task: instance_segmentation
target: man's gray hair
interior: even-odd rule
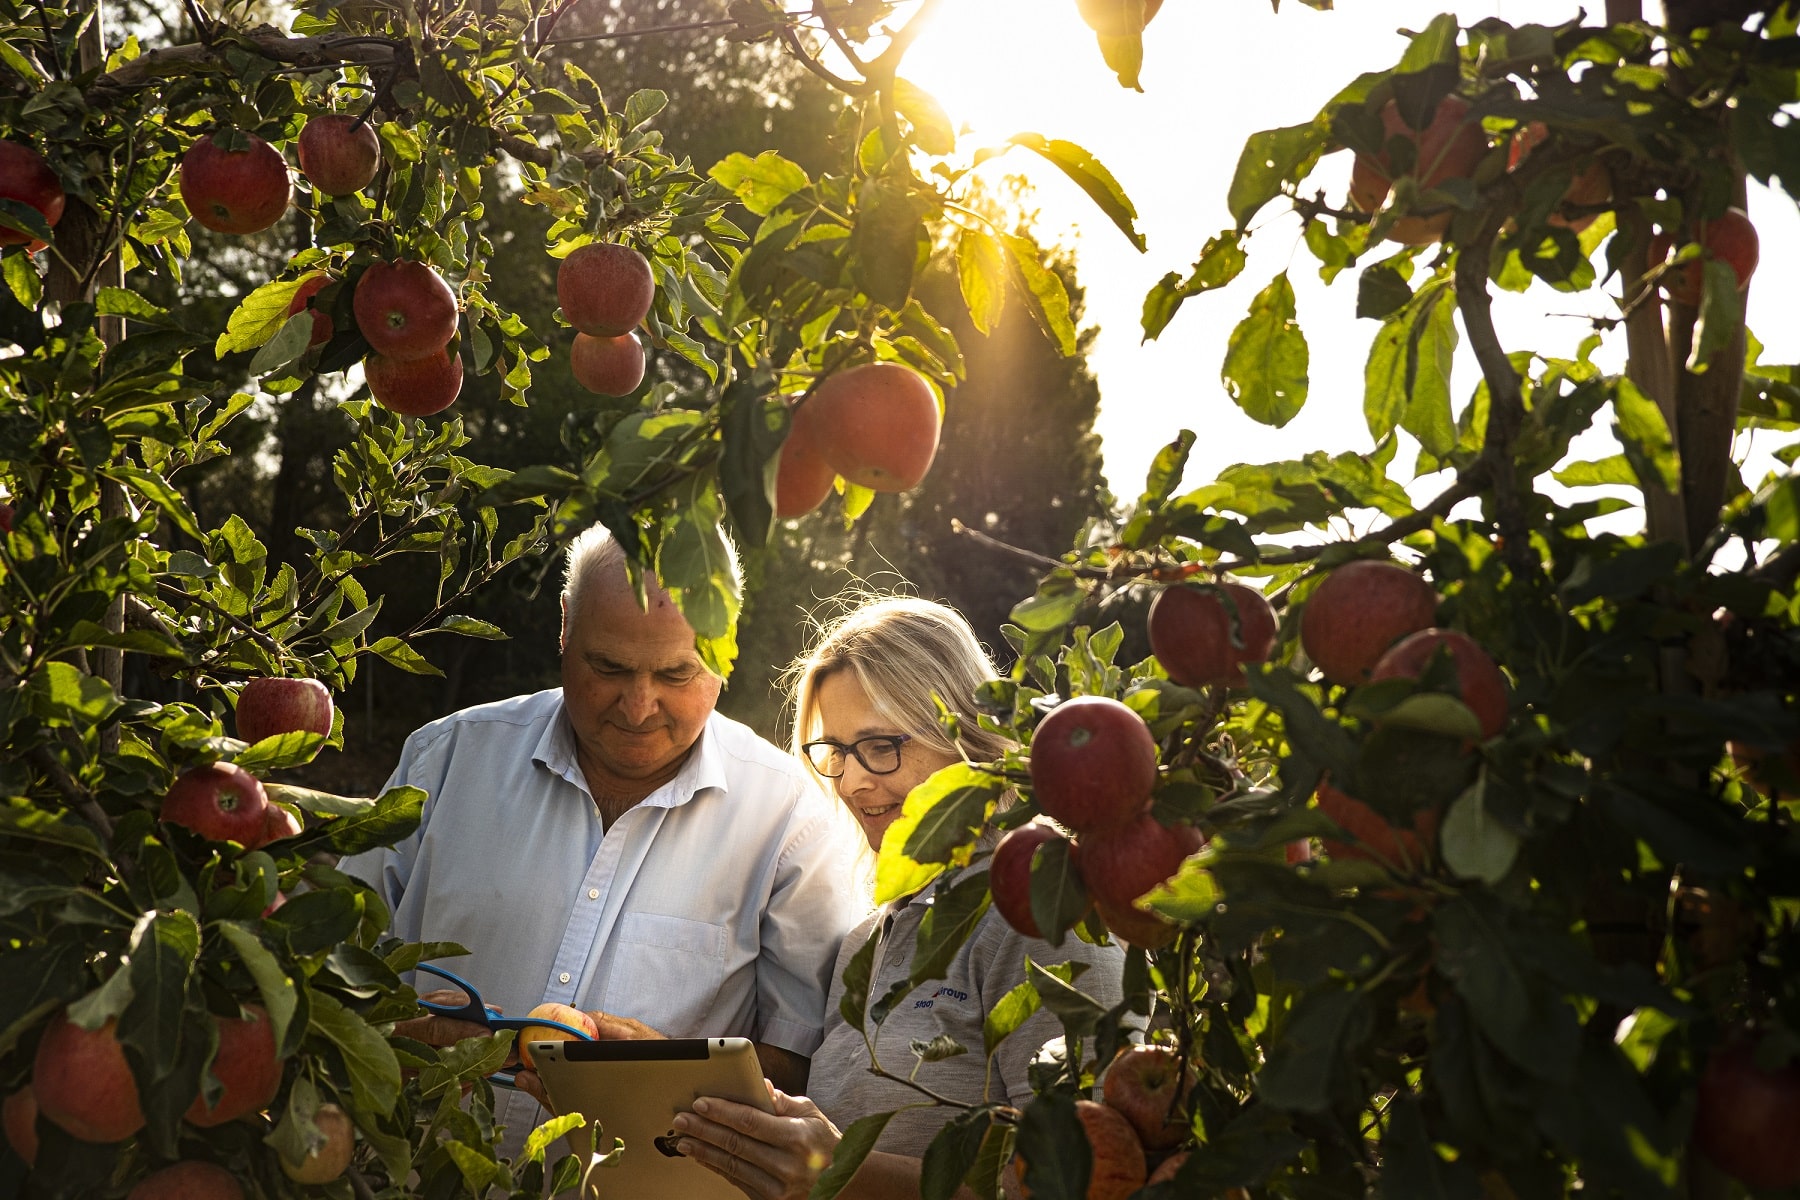
[[[583,531],[569,546],[566,553],[562,599],[566,612],[572,614],[578,611],[578,603],[581,590],[591,579],[612,568],[626,566],[624,549],[606,526],[595,524]],[[736,548],[728,536],[724,537],[728,567],[733,578],[741,582],[741,571]]]

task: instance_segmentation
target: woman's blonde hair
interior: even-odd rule
[[[818,689],[825,677],[843,670],[853,675],[877,712],[916,741],[952,757],[965,756],[976,762],[997,758],[1011,744],[1008,738],[980,727],[973,698],[978,687],[1000,675],[963,615],[946,605],[915,598],[892,596],[868,600],[821,627],[812,647],[788,669],[792,697],[792,748],[806,762],[801,746],[818,736]],[[960,750],[939,722],[934,698],[961,718]]]

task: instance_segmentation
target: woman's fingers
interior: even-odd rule
[[[784,1183],[755,1165],[695,1136],[685,1136],[678,1141],[677,1150],[729,1181],[754,1200],[781,1200],[791,1193]]]

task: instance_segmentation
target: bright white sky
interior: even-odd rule
[[[1464,24],[1494,15],[1514,23],[1566,21],[1577,9],[1574,0],[1339,0],[1339,11],[1321,13],[1289,0],[1276,15],[1265,0],[1170,0],[1148,31],[1142,95],[1118,87],[1070,0],[954,0],[910,52],[903,74],[936,96],[979,146],[1027,129],[1079,142],[1109,167],[1138,207],[1149,253],[1140,255],[1071,183],[1029,152],[1016,151],[987,170],[1024,171],[1037,183],[1041,233],[1077,245],[1089,321],[1102,329],[1092,360],[1104,394],[1098,419],[1110,487],[1124,500],[1136,498],[1152,455],[1183,426],[1199,433],[1186,479],[1198,487],[1231,463],[1274,461],[1317,449],[1367,451],[1372,444],[1361,414],[1363,363],[1377,324],[1354,319],[1355,273],[1326,289],[1300,239],[1300,220],[1272,203],[1258,222],[1247,269],[1234,286],[1189,300],[1159,341],[1140,345],[1141,299],[1164,272],[1185,272],[1208,237],[1231,224],[1224,197],[1243,142],[1254,131],[1303,122],[1357,72],[1391,67],[1406,45],[1395,30],[1422,28],[1436,12],[1455,7]],[[1259,425],[1237,409],[1218,380],[1229,334],[1256,292],[1288,268],[1311,351],[1310,396],[1302,414],[1281,431]],[[1800,362],[1800,276],[1782,267],[1800,260],[1800,214],[1789,198],[1754,187],[1750,208],[1761,237],[1762,264],[1751,291],[1750,324],[1767,346],[1766,362]],[[1579,314],[1607,311],[1599,295],[1571,298],[1541,287],[1521,297],[1500,293],[1495,312],[1505,344],[1569,353],[1589,330]],[[1458,357],[1453,393],[1464,404],[1479,376],[1466,348]],[[1580,457],[1604,457],[1618,449],[1602,431],[1576,446]],[[1393,469],[1405,479],[1417,447],[1405,443]],[[1347,179],[1346,153],[1328,166]],[[1435,479],[1413,490],[1420,496],[1436,491]]]

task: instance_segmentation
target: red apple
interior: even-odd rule
[[[1107,1068],[1103,1083],[1104,1101],[1127,1118],[1146,1150],[1167,1150],[1187,1140],[1192,1131],[1180,1112],[1181,1102],[1199,1081],[1191,1065],[1184,1069],[1178,1054],[1163,1046],[1137,1045],[1120,1053]]]
[[[1043,813],[1081,833],[1128,821],[1149,810],[1157,777],[1157,747],[1144,720],[1121,702],[1101,696],[1081,696],[1062,702],[1039,725],[1032,740],[1030,770],[1034,795]]]
[[[1755,1191],[1785,1189],[1800,1184],[1800,1061],[1793,1060],[1771,1072],[1759,1069],[1754,1061],[1754,1045],[1745,1040],[1712,1051],[1699,1084],[1693,1141],[1714,1164]]]
[[[1345,564],[1330,572],[1308,598],[1300,623],[1300,642],[1307,656],[1331,682],[1347,686],[1368,682],[1371,669],[1390,646],[1407,635],[1432,626],[1438,600],[1435,590],[1418,576],[1390,562],[1361,560]]]
[[[291,1164],[285,1156],[279,1156],[281,1169],[289,1178],[304,1184],[328,1183],[342,1176],[350,1164],[355,1148],[354,1126],[348,1116],[336,1103],[319,1105],[313,1119],[323,1141],[310,1148],[304,1160],[298,1165]]]
[[[10,1145],[27,1167],[34,1166],[38,1147],[38,1137],[36,1126],[38,1110],[32,1086],[28,1083],[10,1095],[0,1107],[0,1124]]]
[[[546,1001],[535,1006],[527,1013],[527,1017],[553,1021],[582,1031],[592,1038],[599,1038],[600,1030],[593,1017],[584,1011],[569,1005]],[[575,1040],[574,1035],[565,1030],[549,1025],[527,1026],[519,1032],[515,1043],[521,1063],[528,1068],[536,1068],[527,1045],[533,1041],[560,1041]]]
[[[334,281],[330,275],[318,274],[305,279],[290,302],[287,313],[290,318],[308,307],[313,309],[313,323],[308,344],[309,349],[325,344],[331,339],[335,331],[334,323],[330,315],[310,304],[311,298]]]
[[[1457,680],[1456,694],[1473,712],[1478,720],[1484,737],[1491,738],[1505,727],[1509,707],[1506,681],[1499,669],[1477,642],[1459,631],[1433,628],[1413,633],[1392,647],[1378,660],[1371,673],[1371,679],[1376,681],[1394,678],[1419,678],[1442,647],[1454,661]]]
[[[243,1200],[244,1194],[241,1186],[231,1173],[216,1165],[200,1161],[183,1161],[154,1172],[139,1182],[128,1195],[127,1200]]]
[[[257,844],[253,848],[260,848],[274,842],[300,835],[304,828],[300,821],[282,805],[271,802],[265,806],[263,829]],[[277,898],[265,912],[265,916],[283,902],[278,892]]]
[[[109,1020],[97,1030],[84,1030],[63,1014],[54,1019],[41,1038],[34,1061],[31,1085],[40,1115],[79,1140],[95,1143],[117,1142],[134,1134],[147,1123],[140,1105],[136,1081],[116,1034],[116,1020]]]
[[[1152,604],[1148,619],[1148,633],[1152,651],[1173,681],[1188,687],[1218,686],[1241,687],[1246,683],[1243,664],[1264,662],[1274,647],[1278,625],[1273,609],[1258,590],[1228,581],[1208,591],[1177,585],[1164,588]],[[1236,609],[1237,640],[1234,644],[1232,616],[1220,594],[1229,596]]]
[[[1042,844],[1065,840],[1047,824],[1033,822],[1010,831],[998,843],[991,859],[989,879],[994,905],[1012,928],[1027,937],[1040,939],[1043,935],[1032,915],[1030,899],[1030,867],[1035,852]]]
[[[1156,914],[1130,906],[1120,907],[1097,901],[1094,909],[1115,939],[1146,950],[1162,949],[1174,943],[1180,931],[1177,926]]]
[[[1313,847],[1310,839],[1297,839],[1286,844],[1284,851],[1285,862],[1289,865],[1296,865],[1308,863],[1313,861]]]
[[[367,122],[347,114],[324,114],[309,118],[298,139],[298,155],[302,172],[315,189],[328,195],[346,195],[361,191],[373,181],[380,166],[381,146],[374,128]]]
[[[1192,825],[1165,826],[1146,812],[1130,822],[1083,833],[1077,842],[1076,853],[1083,879],[1093,897],[1115,908],[1126,908],[1175,875],[1185,860],[1204,846],[1206,838]]]
[[[1699,222],[1693,240],[1702,246],[1702,257],[1669,269],[1660,278],[1661,286],[1670,299],[1692,306],[1700,305],[1704,288],[1704,260],[1717,258],[1726,262],[1733,268],[1740,292],[1746,288],[1759,262],[1759,240],[1754,226],[1742,209],[1730,208],[1716,220]],[[1656,267],[1667,261],[1675,246],[1667,233],[1658,233],[1651,240],[1648,253],[1649,266]]]
[[[283,1075],[282,1061],[277,1057],[271,1021],[260,1005],[244,1005],[246,1016],[237,1018],[213,1018],[219,1036],[217,1054],[208,1070],[224,1086],[216,1104],[207,1107],[203,1094],[196,1096],[184,1115],[188,1123],[201,1127],[213,1127],[268,1107],[278,1092]]]
[[[1351,206],[1373,213],[1382,206],[1399,171],[1385,145],[1397,138],[1413,143],[1413,165],[1405,173],[1415,178],[1421,191],[1431,189],[1448,180],[1470,177],[1486,151],[1486,138],[1479,121],[1469,119],[1470,102],[1453,93],[1444,97],[1424,130],[1415,130],[1406,124],[1395,101],[1388,101],[1381,112],[1385,148],[1376,156],[1357,155],[1353,168],[1350,194]],[[1425,216],[1405,217],[1393,223],[1387,234],[1388,239],[1412,246],[1439,242],[1453,215],[1445,212]]]
[[[635,329],[646,317],[655,299],[654,277],[647,259],[635,249],[614,243],[591,243],[575,250],[560,263],[557,278],[557,297],[565,319],[579,332],[596,337],[618,337]]]
[[[363,360],[365,376],[374,399],[389,410],[406,416],[426,416],[440,412],[449,407],[459,396],[463,378],[463,365],[459,356],[443,348],[431,356],[413,360],[397,360],[374,353]]]
[[[820,455],[802,416],[808,409],[804,408],[796,412],[787,439],[782,443],[777,469],[774,506],[775,516],[779,519],[798,517],[815,510],[833,490],[836,472]]]
[[[1584,207],[1603,203],[1612,196],[1612,180],[1607,168],[1599,161],[1591,161],[1575,176],[1560,201],[1561,206]],[[1515,170],[1548,135],[1548,127],[1543,123],[1534,121],[1521,128],[1514,136],[1508,150],[1508,171]],[[1598,213],[1568,218],[1559,212],[1552,213],[1548,219],[1550,224],[1565,227],[1576,233],[1582,232],[1597,219]]]
[[[9,534],[14,530],[14,509],[10,503],[0,503],[0,533]]]
[[[615,337],[599,337],[577,332],[571,351],[571,369],[576,381],[588,390],[600,395],[620,397],[630,394],[640,386],[645,374],[645,353],[635,334],[628,333]]]
[[[210,841],[234,841],[247,848],[259,844],[264,829],[266,796],[260,781],[234,764],[220,762],[188,771],[179,777],[165,795],[161,809],[161,820],[189,829]]]
[[[262,677],[248,681],[237,696],[236,726],[240,739],[252,743],[291,732],[306,732],[330,735],[334,708],[330,690],[317,679]]]
[[[1126,1200],[1146,1183],[1147,1165],[1144,1150],[1127,1119],[1105,1105],[1082,1099],[1075,1102],[1076,1114],[1092,1152],[1092,1167],[1085,1200]],[[1029,1200],[1031,1193],[1025,1184],[1026,1164],[1023,1156],[1015,1157],[1013,1168],[1020,1196]]]
[[[1423,808],[1413,812],[1411,827],[1397,828],[1389,824],[1377,810],[1322,781],[1316,792],[1318,808],[1353,837],[1354,841],[1331,838],[1321,838],[1326,854],[1333,859],[1373,859],[1398,869],[1418,869],[1428,858],[1435,846],[1441,811],[1435,808]]]
[[[457,304],[455,294],[438,273],[425,263],[403,260],[394,263],[374,261],[358,280],[353,297],[353,310],[358,327],[375,354],[391,360],[410,361],[437,356],[448,345],[457,328]]]
[[[935,457],[941,431],[941,414],[936,393],[923,375],[897,362],[868,363],[837,372],[818,385],[796,416],[807,423],[810,438],[822,458],[844,479],[879,492],[902,492],[916,486],[925,477]]]
[[[42,156],[28,146],[12,141],[0,141],[0,199],[16,201],[38,211],[53,228],[62,216],[66,202],[66,195],[59,179]],[[0,246],[37,241],[25,233],[0,226]]]
[[[269,228],[286,212],[292,195],[287,165],[281,154],[261,138],[246,133],[250,146],[243,150],[224,150],[208,135],[196,141],[182,157],[177,187],[194,220],[217,233],[250,234]]]

